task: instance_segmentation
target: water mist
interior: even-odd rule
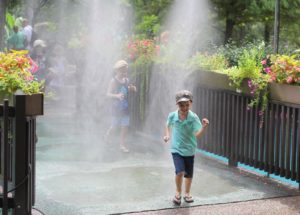
[[[128,36],[131,23],[131,17],[129,16],[131,8],[117,1],[95,0],[85,0],[77,2],[57,1],[52,5],[56,8],[52,15],[57,25],[56,33],[49,39],[45,33],[41,34],[48,45],[48,50],[51,56],[56,56],[59,60],[58,69],[54,68],[58,73],[54,81],[60,83],[59,90],[55,90],[55,96],[56,102],[50,102],[47,107],[49,111],[63,114],[63,116],[66,121],[61,129],[65,131],[64,136],[74,136],[74,144],[81,144],[80,159],[97,159],[101,157],[101,149],[103,146],[103,137],[110,125],[110,102],[106,96],[108,84],[113,75],[113,66],[116,61],[124,58],[124,41]],[[67,40],[67,44],[61,42]],[[57,65],[53,63],[54,67]]]
[[[183,66],[189,58],[207,45],[212,37],[212,33],[210,17],[210,6],[208,1],[190,0],[175,0],[171,8],[164,25],[165,30],[164,34],[168,34],[168,39],[167,44],[163,45],[161,49],[162,50],[161,57],[167,59],[169,64],[159,68],[155,66],[151,73],[150,96],[150,103],[149,108],[147,111],[148,115],[146,125],[147,130],[159,138],[162,138],[163,127],[165,124],[168,112],[174,111],[176,109],[175,98],[175,94],[178,90],[185,89],[192,91],[194,87],[189,81],[189,75],[194,71],[190,71]]]

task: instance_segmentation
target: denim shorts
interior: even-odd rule
[[[129,115],[123,115],[119,116],[113,116],[112,119],[112,126],[129,126],[130,122],[129,117]]]
[[[193,178],[194,159],[194,156],[181,156],[180,154],[176,153],[172,153],[173,160],[175,168],[175,172],[177,176],[178,173],[184,172],[184,177],[187,178]]]

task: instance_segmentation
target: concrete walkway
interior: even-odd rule
[[[186,208],[172,209],[145,212],[131,213],[131,215],[197,215],[201,214],[210,215],[295,215],[300,214],[300,196],[294,197],[285,197],[268,199],[248,201],[243,202],[231,203],[212,205],[199,206]]]
[[[191,204],[182,203],[182,208],[175,207],[171,201],[174,194],[174,170],[168,147],[160,142],[147,140],[138,136],[133,136],[129,139],[130,153],[124,153],[120,152],[117,144],[113,141],[107,144],[102,141],[102,134],[96,129],[98,125],[86,125],[81,121],[77,121],[72,115],[58,116],[52,114],[39,119],[38,123],[37,166],[36,208],[48,215],[91,215],[131,213],[136,214],[269,214],[284,214],[283,212],[298,214],[299,208],[296,203],[299,199],[297,189],[288,187],[266,178],[246,172],[236,168],[231,168],[224,164],[197,153],[192,191],[195,202]],[[82,132],[86,128],[89,132]]]

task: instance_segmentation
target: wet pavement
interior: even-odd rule
[[[211,205],[198,206],[194,207],[173,209],[169,209],[145,212],[131,213],[131,215],[197,215],[201,214],[210,215],[300,215],[300,195],[295,197],[283,197],[259,200],[248,201],[242,202],[230,203]]]
[[[137,214],[268,214],[259,211],[259,207],[272,209],[281,207],[292,213],[299,210],[299,206],[291,207],[284,200],[289,198],[299,202],[299,197],[289,197],[299,195],[297,189],[288,187],[266,178],[234,168],[230,168],[225,164],[198,153],[196,159],[192,192],[195,201],[191,204],[183,203],[180,208],[173,205],[171,201],[174,194],[174,173],[172,161],[168,151],[168,147],[161,142],[132,135],[129,139],[130,153],[122,153],[114,141],[105,144],[102,140],[103,134],[95,128],[83,127],[71,114],[61,115],[51,114],[38,118],[37,171],[36,203],[34,207],[49,215],[93,215],[130,213]],[[257,213],[253,209],[251,212],[251,207],[257,209]],[[71,126],[78,123],[78,126]]]

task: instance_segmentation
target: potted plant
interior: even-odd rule
[[[13,102],[12,99],[13,94],[18,90],[20,90],[26,95],[30,95],[38,93],[41,93],[42,87],[43,89],[44,82],[40,82],[35,79],[33,73],[37,70],[37,66],[31,59],[28,55],[28,51],[24,50],[25,51],[13,51],[5,53],[0,53],[0,104],[4,98],[6,98]]]
[[[252,95],[253,98],[250,106],[257,104],[260,100],[261,95],[266,97],[268,82],[269,78],[267,74],[263,73],[263,65],[261,62],[261,60],[265,54],[264,51],[264,44],[262,43],[257,46],[253,46],[244,48],[237,60],[237,66],[229,69],[228,74],[234,85],[238,91],[248,94]]]
[[[228,64],[225,56],[220,53],[216,53],[212,54],[198,52],[188,61],[187,66],[189,70],[193,71],[192,75],[191,80],[193,80],[195,84],[199,84],[201,86],[207,87],[211,87],[217,89],[232,90],[236,90],[232,85],[228,75],[227,76],[228,70]]]
[[[300,104],[300,60],[297,59],[297,55],[288,56],[286,55],[272,55],[270,58],[270,66],[265,69],[267,73],[271,76],[270,91],[270,97],[271,99],[289,103]]]

